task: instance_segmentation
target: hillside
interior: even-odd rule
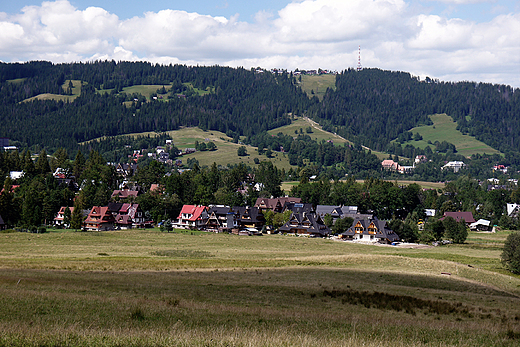
[[[18,147],[45,148],[51,153],[61,147],[73,152],[77,150],[80,143],[104,136],[113,137],[121,134],[170,131],[188,127],[197,127],[203,130],[216,131],[255,147],[269,142],[271,151],[277,152],[280,144],[265,139],[265,134],[277,135],[280,127],[286,136],[307,135],[306,127],[290,123],[295,116],[305,116],[314,121],[310,125],[315,131],[308,133],[310,139],[316,141],[332,139],[335,144],[349,142],[355,148],[368,148],[382,160],[389,154],[411,158],[421,153],[428,143],[450,138],[465,157],[476,153],[509,153],[508,164],[520,164],[520,118],[520,92],[509,87],[470,82],[446,83],[431,80],[421,81],[407,73],[367,69],[361,71],[347,70],[337,75],[300,76],[291,78],[289,74],[256,73],[252,70],[217,67],[162,66],[139,62],[98,62],[55,65],[47,62],[33,62],[22,64],[0,64],[0,137],[7,137]],[[293,165],[314,162],[332,166],[346,159],[339,154],[332,160],[310,156],[289,159]],[[446,114],[457,122],[440,132],[447,123],[439,124],[439,131],[434,131],[431,114]],[[423,140],[406,142],[402,146],[416,148],[397,148],[393,141],[411,132],[424,133]],[[318,98],[309,98],[314,89]],[[149,98],[159,92],[157,101]],[[450,161],[458,158],[443,158]]]
[[[302,90],[306,92],[309,97],[317,96],[319,100],[322,100],[328,88],[335,90],[336,88],[335,83],[336,79],[336,75],[332,74],[312,75],[308,75],[304,74],[296,77]]]
[[[457,128],[457,124],[453,120],[453,119],[445,114],[430,115],[430,118],[433,123],[432,125],[417,127],[411,129],[410,132],[414,134],[419,133],[423,139],[418,141],[413,140],[402,143],[403,146],[410,144],[423,149],[427,146],[434,147],[433,143],[437,141],[441,142],[446,141],[455,145],[458,153],[468,158],[475,154],[500,154],[500,151],[494,149],[482,142],[466,134],[462,134]]]

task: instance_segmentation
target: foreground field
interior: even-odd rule
[[[21,346],[360,346],[517,346],[520,340],[520,278],[505,273],[497,259],[507,233],[492,234],[471,234],[467,245],[424,249],[375,246],[277,235],[252,237],[194,232],[161,233],[155,230],[99,233],[54,232],[40,235],[15,233],[0,235],[0,345]]]

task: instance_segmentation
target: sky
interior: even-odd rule
[[[146,61],[162,64],[213,65],[288,69],[323,69],[339,71],[357,66],[361,47],[361,66],[396,71],[405,71],[421,78],[429,77],[443,81],[471,81],[504,84],[520,89],[520,0],[227,0],[156,1],[116,0],[67,0],[45,1],[18,0],[0,4],[0,60],[4,62],[23,62],[35,60],[48,60],[56,63],[101,60],[130,61]]]

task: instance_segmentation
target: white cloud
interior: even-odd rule
[[[460,5],[472,4],[485,3],[493,3],[497,1],[495,0],[437,0],[436,1],[440,2],[449,4]],[[434,1],[436,0],[430,0],[430,1]]]
[[[246,67],[317,68],[340,70],[357,65],[358,45],[362,48],[362,66],[412,72],[411,74],[453,80],[479,80],[511,84],[520,87],[520,13],[501,14],[488,22],[482,23],[426,13],[414,3],[402,0],[294,0],[276,14],[259,11],[253,23],[240,22],[237,15],[231,18],[217,17],[174,10],[148,12],[141,16],[123,20],[99,7],[78,10],[68,1],[60,0],[26,7],[19,14],[12,16],[0,12],[0,59],[7,61],[21,61],[44,59],[57,62],[100,59],[129,60],[148,60],[155,63],[215,64]],[[468,3],[473,1],[453,0],[451,4]]]
[[[406,6],[404,1],[400,0],[306,0],[302,2],[293,2],[279,12],[279,18],[275,22],[282,40],[288,42],[294,41],[303,42],[317,42],[359,39],[361,37],[368,38],[383,34],[387,36],[388,30],[395,33],[397,28],[403,30],[401,19]]]

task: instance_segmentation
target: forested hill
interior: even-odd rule
[[[182,126],[197,126],[204,129],[221,131],[235,138],[242,136],[252,137],[291,122],[290,114],[306,115],[316,120],[328,130],[333,131],[354,142],[384,152],[392,140],[413,127],[430,124],[428,114],[445,113],[457,120],[459,131],[470,135],[503,152],[517,152],[520,147],[520,91],[507,86],[470,82],[448,83],[429,79],[421,81],[407,73],[367,69],[360,71],[349,69],[336,76],[336,90],[329,89],[320,103],[316,97],[310,98],[298,87],[298,79],[287,73],[277,74],[216,66],[208,67],[191,67],[183,65],[155,65],[144,62],[99,62],[56,64],[46,62],[33,62],[21,64],[0,63],[0,137],[8,137],[20,146],[42,145],[52,151],[60,147],[75,149],[78,143],[98,137],[137,132],[175,130]],[[71,93],[68,80],[81,81],[81,96],[66,101],[48,100],[22,101],[46,93],[66,95]],[[127,92],[122,93],[124,88],[139,85],[157,85],[158,100],[145,102],[145,97]]]
[[[520,89],[515,90],[509,86],[470,82],[442,82],[427,78],[424,82],[405,72],[393,72],[376,69],[365,69],[361,71],[350,69],[338,75],[336,79],[336,91],[329,89],[323,98],[323,102],[312,106],[308,115],[344,137],[379,151],[385,151],[388,143],[400,134],[416,126],[431,124],[428,115],[439,113],[446,113],[458,123],[458,128],[462,133],[474,136],[479,140],[502,152],[513,151],[517,152],[520,147]]]
[[[7,137],[27,146],[38,144],[54,149],[59,147],[74,148],[80,142],[103,136],[110,136],[134,132],[174,130],[182,126],[195,126],[205,129],[219,130],[233,137],[241,135],[250,136],[290,123],[288,113],[299,113],[308,108],[311,102],[288,74],[276,75],[265,73],[259,74],[249,70],[220,67],[189,67],[181,65],[168,66],[152,65],[148,63],[104,62],[65,64],[54,65],[46,62],[33,62],[24,64],[0,64],[0,137]],[[164,90],[163,101],[146,102],[139,96],[119,92],[125,87],[141,84],[167,86],[169,91]],[[48,100],[21,101],[43,93],[66,94],[67,88],[62,87],[67,80],[78,80],[82,82],[81,95],[72,102]],[[212,91],[203,96],[193,92],[193,88]],[[100,93],[95,91],[111,89],[110,92]]]

